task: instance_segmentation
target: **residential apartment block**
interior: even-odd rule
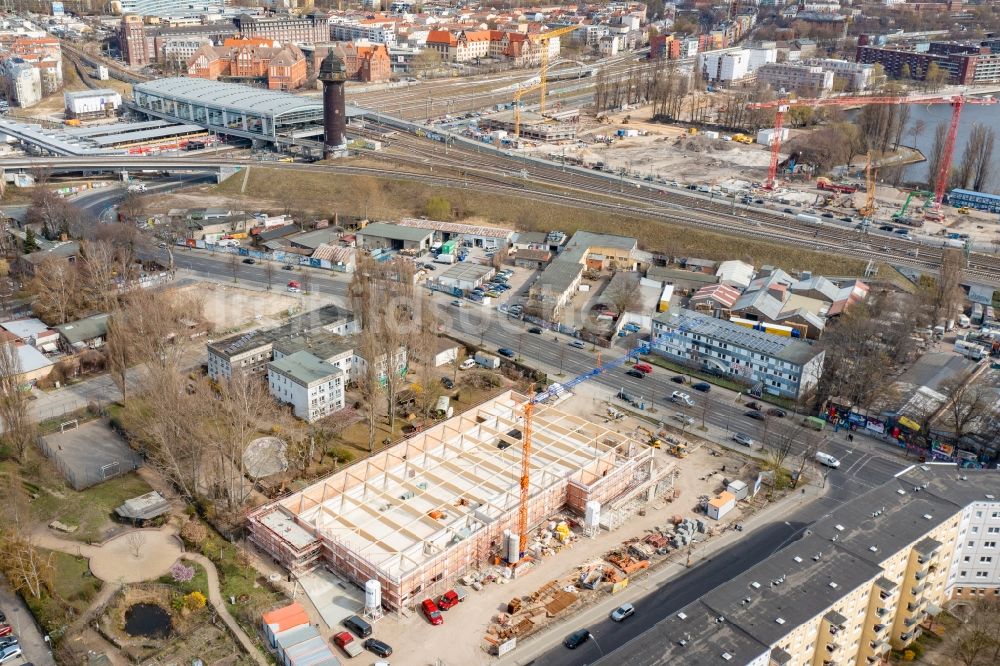
[[[884,661],[890,649],[902,651],[920,635],[924,626],[953,598],[996,599],[1000,594],[1000,573],[995,562],[1000,531],[1000,474],[995,470],[956,470],[954,464],[934,463],[914,466],[837,508],[809,528],[806,535],[657,624],[643,634],[597,661],[598,666],[641,665],[814,666],[836,664],[874,664]]]
[[[795,399],[807,393],[818,381],[822,372],[825,352],[802,340],[772,334],[682,308],[673,309],[654,318],[652,351],[684,364],[715,372],[761,389],[772,394]]]
[[[270,392],[278,401],[292,405],[295,416],[310,423],[344,407],[345,374],[342,370],[303,350],[278,358],[267,364],[268,384]]]
[[[313,331],[322,331],[342,336],[358,332],[358,325],[352,313],[331,304],[313,311],[296,316],[283,325],[273,329],[255,330],[208,344],[208,374],[211,379],[218,381],[231,379],[234,371],[260,375],[264,373],[267,365],[273,358],[275,343],[288,340]]]
[[[813,58],[803,62],[808,65],[817,65],[825,71],[833,72],[834,78],[834,85],[845,91],[866,91],[874,84],[874,65],[831,58]]]
[[[244,39],[255,38],[267,38],[283,44],[287,43],[314,44],[328,41],[330,37],[329,16],[320,10],[316,10],[301,17],[286,16],[270,18],[261,18],[245,14],[238,16],[234,21],[235,28],[239,36]]]
[[[764,64],[756,70],[757,81],[768,85],[775,90],[797,91],[810,97],[823,96],[832,90],[835,77],[834,72],[824,70],[821,66],[792,63],[775,63]]]
[[[925,49],[914,46],[895,45],[891,47],[882,47],[863,45],[857,46],[856,59],[859,63],[881,64],[889,76],[898,78],[906,74],[913,80],[924,80],[932,64],[947,72],[949,83],[968,85],[995,83],[1000,82],[1000,52],[988,45],[976,44],[960,44],[944,42],[930,42]]]
[[[397,42],[397,36],[395,30],[395,21],[389,20],[365,19],[357,19],[345,17],[333,17],[330,21],[330,38],[337,41],[366,41],[378,44],[383,44],[388,47],[395,46]]]
[[[51,37],[36,37],[14,32],[0,32],[0,72],[8,85],[9,101],[22,107],[29,107],[40,101],[43,97],[61,89],[63,84],[61,48],[59,40]]]

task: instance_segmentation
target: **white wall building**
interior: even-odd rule
[[[322,418],[344,407],[344,390],[345,376],[342,370],[329,364],[306,351],[300,351],[267,364],[268,385],[270,392],[278,401],[292,405],[295,416],[308,422]]]
[[[775,395],[797,399],[818,383],[821,375],[825,352],[802,340],[775,335],[751,329],[731,322],[681,308],[676,308],[653,319],[653,351],[676,361],[699,368],[717,372]]]
[[[40,71],[29,63],[18,57],[8,58],[4,65],[4,74],[10,83],[12,101],[21,107],[29,107],[39,102],[42,97],[42,85]]]
[[[967,506],[962,515],[955,555],[949,573],[947,585],[955,596],[975,597],[984,593],[979,591],[993,588],[1000,579],[1000,500],[995,499],[988,501],[984,499]]]
[[[354,41],[367,40],[371,42],[385,44],[389,46],[396,46],[397,38],[392,22],[371,24],[367,23],[361,23],[352,19],[341,17],[333,17],[330,22],[331,38],[337,41]]]

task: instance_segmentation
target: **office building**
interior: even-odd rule
[[[240,15],[233,21],[239,37],[244,39],[259,38],[267,38],[280,43],[313,44],[329,41],[330,37],[329,16],[318,9],[302,17],[286,16],[270,18],[261,18],[245,14]]]
[[[756,73],[758,82],[768,85],[775,90],[796,91],[807,97],[815,97],[824,96],[832,90],[835,76],[834,72],[825,70],[820,66],[803,65],[795,63],[768,63],[757,69]]]
[[[116,0],[120,8],[119,13],[123,15],[135,14],[140,17],[151,16],[163,18],[170,17],[197,17],[204,14],[221,14],[224,8],[224,0]]]
[[[281,402],[292,405],[294,416],[311,423],[344,407],[345,373],[340,369],[328,363],[307,351],[303,350],[276,359],[267,364],[268,385],[271,395]]]

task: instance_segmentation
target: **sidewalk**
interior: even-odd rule
[[[616,595],[609,595],[601,602],[556,621],[541,631],[522,641],[518,640],[518,646],[510,656],[495,661],[501,665],[518,666],[530,663],[559,643],[571,629],[594,624],[607,618],[611,611],[624,603],[635,603],[655,589],[685,574],[689,568],[684,562],[672,562],[659,568]],[[691,559],[691,568],[711,557],[716,553],[744,538],[758,528],[779,521],[806,503],[814,501],[826,495],[830,487],[822,488],[811,483],[798,492],[791,492],[785,497],[769,505],[742,522],[743,531],[727,530],[720,536],[698,543]]]

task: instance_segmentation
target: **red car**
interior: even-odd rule
[[[429,598],[424,600],[421,604],[422,611],[429,622],[433,625],[439,625],[443,624],[443,616],[434,601]]]
[[[13,630],[11,626],[7,624],[0,624],[0,638],[11,634]]]
[[[437,604],[441,611],[445,611],[459,604],[465,597],[464,590],[461,594],[455,590],[449,590],[439,597]]]

